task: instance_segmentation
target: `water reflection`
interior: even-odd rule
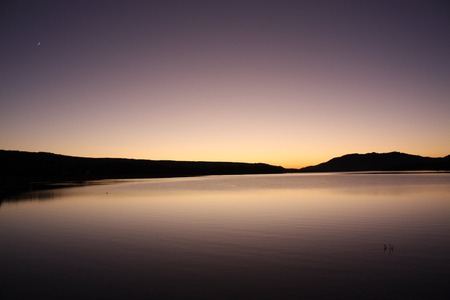
[[[36,201],[47,201],[52,200],[59,196],[57,192],[53,190],[40,190],[36,191],[33,191],[17,193],[18,194],[9,195],[6,197],[0,198],[0,210],[4,203],[14,203]]]
[[[4,204],[0,213],[0,262],[2,266],[3,298],[23,297],[120,299],[128,298],[185,299],[448,299],[446,278],[450,264],[450,176],[439,174],[417,175],[393,175],[332,174],[320,175],[213,176],[209,177],[123,181],[109,184],[59,190],[52,196],[54,201],[34,201]]]
[[[30,184],[28,188],[24,189],[19,189],[10,191],[6,191],[2,190],[0,194],[0,206],[4,203],[13,202],[17,202],[42,201],[51,200],[57,197],[61,197],[61,190],[62,188],[66,194],[70,188],[77,187],[82,187],[98,185],[108,185],[113,184],[119,182],[126,182],[130,180],[107,180],[83,181],[73,181],[54,183],[42,183]]]

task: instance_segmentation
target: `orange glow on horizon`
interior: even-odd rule
[[[87,157],[116,157],[167,160],[260,162],[296,168],[317,164],[348,153],[386,152],[396,151],[425,156],[440,157],[450,154],[450,91],[448,18],[442,17],[442,11],[431,5],[426,10],[411,3],[410,12],[394,3],[388,8],[392,15],[386,15],[386,6],[376,1],[342,10],[340,4],[314,5],[301,1],[284,4],[260,3],[257,15],[254,7],[244,3],[239,8],[224,2],[220,4],[210,4],[201,9],[188,2],[174,14],[173,7],[162,4],[157,14],[150,4],[138,4],[134,7],[112,7],[106,16],[103,7],[91,10],[82,5],[65,4],[58,17],[46,6],[27,11],[11,1],[2,27],[7,34],[0,56],[0,149],[40,151]],[[72,21],[84,19],[82,26]],[[42,35],[36,47],[36,35]]]

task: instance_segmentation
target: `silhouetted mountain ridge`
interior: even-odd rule
[[[388,153],[348,154],[340,157],[334,158],[326,162],[313,166],[306,167],[299,170],[301,172],[338,172],[361,171],[421,171],[430,170],[437,171],[450,170],[450,155],[440,158],[423,157],[421,156],[397,152],[392,152]]]
[[[167,177],[176,177],[210,175],[257,174],[286,173],[288,170],[282,167],[261,163],[212,162],[168,161],[113,158],[89,158],[68,156],[43,152],[29,152],[0,150],[0,191],[13,188],[18,189],[28,188],[32,182],[34,188],[38,187],[39,183],[71,181],[81,181],[103,179],[146,178]]]
[[[217,162],[191,161],[151,160],[114,158],[95,158],[75,157],[43,152],[31,152],[0,150],[0,195],[12,193],[25,190],[47,188],[52,187],[55,183],[107,179],[155,178],[162,177],[177,177],[211,175],[268,174],[273,174],[293,172],[340,172],[363,171],[395,171],[450,170],[450,155],[442,158],[433,158],[396,152],[386,153],[348,154],[317,165],[295,170],[261,163]]]

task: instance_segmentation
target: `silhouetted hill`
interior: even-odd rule
[[[284,173],[288,171],[282,167],[259,163],[255,164],[226,162],[203,162],[169,161],[104,158],[87,158],[67,156],[41,152],[37,153],[32,152],[12,151],[0,150],[0,194],[6,190],[28,188],[32,182],[34,188],[39,187],[40,183],[70,181],[79,181],[103,179],[147,178],[164,177],[175,177],[209,175],[242,174],[257,174]]]
[[[311,166],[298,170],[301,172],[337,172],[360,171],[405,171],[444,170],[450,170],[450,155],[442,158],[435,158],[425,157],[396,152],[392,152],[390,153],[379,153],[357,154],[350,154],[340,157],[334,158],[327,162],[315,166]]]
[[[51,184],[72,181],[82,181],[104,179],[175,177],[210,175],[255,174],[269,174],[293,172],[337,172],[360,171],[409,171],[432,170],[450,170],[450,155],[442,158],[436,158],[424,157],[396,152],[387,153],[351,154],[329,160],[330,161],[298,170],[286,169],[282,167],[259,163],[255,164],[227,162],[206,162],[166,161],[105,158],[89,158],[66,156],[58,154],[0,150],[0,201],[2,195],[13,193],[24,190],[46,188],[51,187]]]

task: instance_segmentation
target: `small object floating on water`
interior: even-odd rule
[[[385,253],[388,249],[390,254],[393,252],[394,252],[394,247],[390,242],[387,246],[387,244],[383,244],[384,246],[384,251]]]

